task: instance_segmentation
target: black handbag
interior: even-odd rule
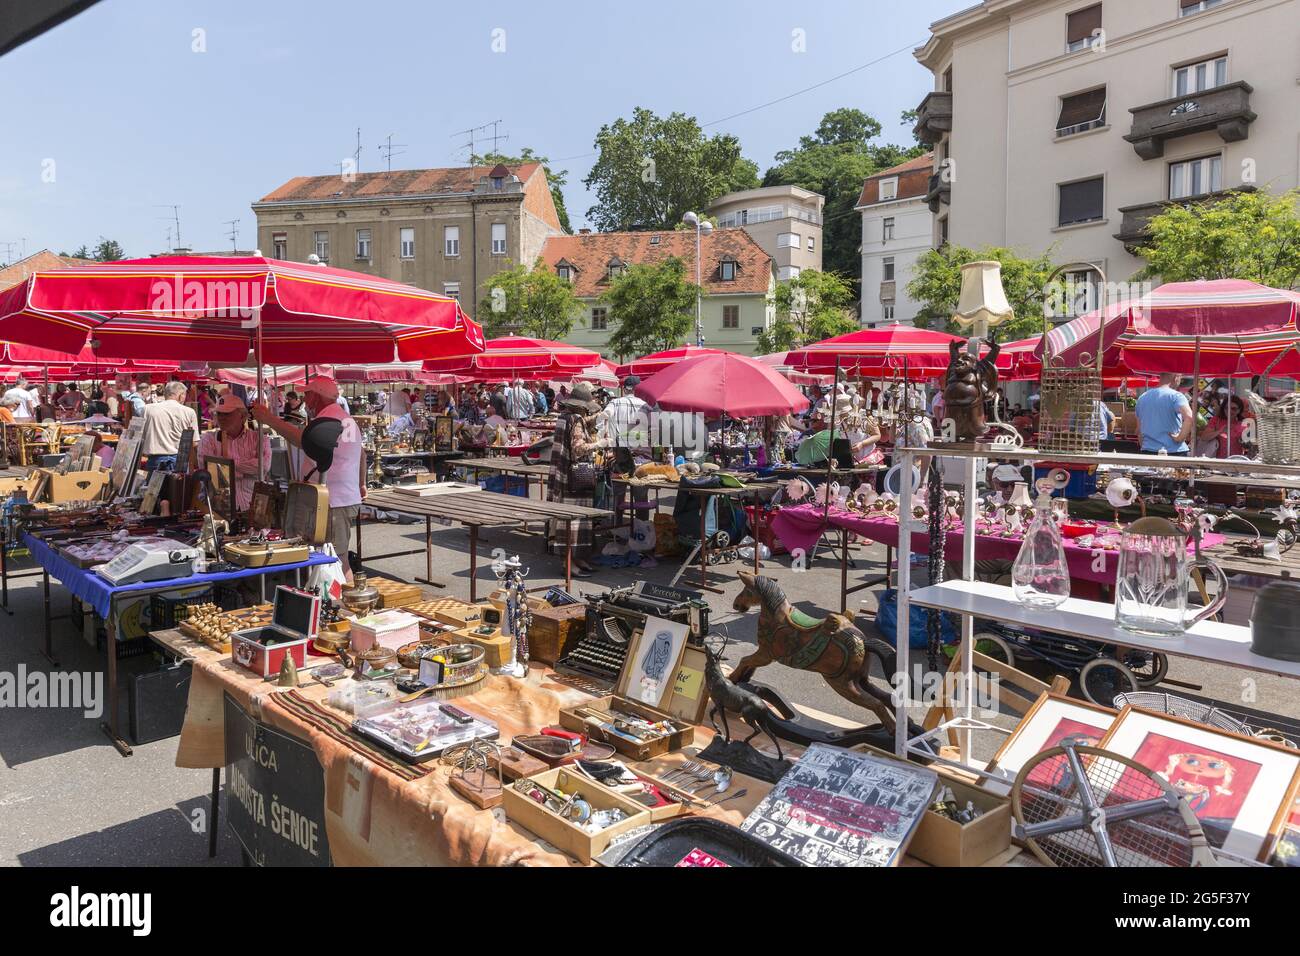
[[[569,493],[574,494],[586,494],[594,492],[596,481],[596,468],[591,462],[576,462],[570,466],[569,485]]]

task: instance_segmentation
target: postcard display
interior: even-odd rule
[[[934,765],[978,776],[984,792],[1007,796],[1020,768],[1042,751],[1068,743],[1098,746],[1146,766],[1187,799],[1209,842],[1226,864],[1300,865],[1300,752],[1270,741],[1130,706],[1119,711],[1045,693],[1018,725],[985,768],[971,759],[971,736],[980,731],[1005,732],[957,706],[954,716],[914,739],[906,739],[907,702],[898,703],[896,753],[929,757]],[[1003,596],[1011,588],[962,589],[963,581],[915,588],[911,580],[911,535],[900,535],[898,554],[898,628],[905,629],[911,615],[930,607],[959,615],[962,643],[970,649],[977,619],[996,620],[1023,627],[1023,606]],[[962,459],[965,491],[963,563],[966,581],[973,580],[975,530],[979,494],[976,476],[979,457],[999,458],[1020,464],[1051,457],[1023,447],[976,445],[971,442],[936,442],[925,450]],[[1300,482],[1300,467],[1235,460],[1183,458],[1174,466],[1192,476],[1198,471],[1229,472],[1245,484],[1259,472]],[[1215,630],[1208,632],[1223,645],[1221,658],[1245,669],[1300,678],[1295,662],[1253,653],[1243,660],[1238,636],[1222,637]],[[1046,630],[1104,640],[1090,632],[1089,614],[1107,620],[1113,615],[1074,611],[1066,604],[1061,622],[1038,622]],[[1120,469],[1152,466],[1152,459],[1130,455],[1102,454],[1071,456],[1071,464],[1105,464]],[[1180,632],[1157,645],[1135,634],[1133,644],[1171,654],[1205,657],[1204,651],[1178,646],[1186,640]],[[959,758],[933,755],[933,748],[952,731],[959,730]],[[899,512],[909,515],[915,504],[910,484],[900,488]],[[898,649],[897,670],[909,673],[910,646],[904,640]],[[974,661],[964,652],[960,677],[972,688]],[[910,467],[918,450],[902,449],[902,468]],[[1049,780],[1030,779],[1039,787]]]

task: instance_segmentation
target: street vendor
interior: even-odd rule
[[[1150,454],[1187,455],[1189,450],[1188,441],[1194,428],[1194,419],[1188,397],[1175,387],[1180,377],[1175,373],[1161,373],[1158,388],[1148,389],[1138,400],[1135,407],[1142,452]]]
[[[255,420],[269,427],[304,452],[304,479],[327,485],[329,500],[329,515],[327,537],[341,561],[346,582],[350,586],[353,582],[351,563],[347,558],[351,531],[365,495],[365,458],[362,432],[354,419],[340,406],[338,385],[333,378],[315,377],[301,390],[312,419],[304,429],[278,418],[264,403],[254,403],[250,410]]]
[[[239,510],[244,511],[250,508],[254,485],[259,475],[258,445],[260,440],[263,462],[269,464],[271,455],[269,439],[265,432],[248,427],[248,409],[243,400],[230,391],[224,391],[215,405],[217,428],[203,433],[198,444],[199,467],[205,467],[209,456],[233,459],[236,478],[236,505]]]

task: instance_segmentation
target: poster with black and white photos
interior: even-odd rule
[[[742,829],[808,866],[888,866],[895,865],[936,791],[938,780],[936,772],[909,764],[821,744],[813,744],[742,823]]]

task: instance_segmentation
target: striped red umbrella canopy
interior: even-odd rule
[[[765,355],[755,356],[755,360],[774,369],[793,384],[798,385],[829,385],[833,380],[833,374],[819,374],[801,371],[791,367],[788,361],[788,352],[776,352]]]
[[[423,371],[473,376],[477,380],[498,380],[504,377],[544,379],[552,375],[564,376],[598,365],[601,359],[599,353],[563,343],[537,338],[517,336],[505,336],[488,340],[480,353],[432,359],[423,363]]]
[[[807,408],[810,400],[774,369],[753,359],[733,353],[718,352],[684,360],[640,383],[633,389],[636,396],[667,411],[698,412],[710,416],[726,415],[735,418],[785,414]]]
[[[474,353],[482,349],[482,330],[464,315],[455,299],[388,280],[343,270],[257,257],[191,257],[179,256],[74,266],[33,273],[17,285],[0,293],[0,339],[77,353],[89,342],[99,358],[173,359],[239,363],[260,345],[261,361],[279,363],[319,361],[377,362]]]
[[[644,379],[687,359],[705,355],[723,354],[721,350],[691,346],[679,347],[646,355],[631,362],[617,366],[615,373],[620,381],[630,375],[634,375]]]
[[[892,324],[857,331],[811,344],[787,353],[787,361],[790,367],[803,371],[818,373],[833,373],[837,366],[846,374],[864,377],[887,377],[907,371],[910,377],[927,377],[941,373],[949,367],[949,343],[967,341],[957,336],[902,324]]]
[[[436,373],[424,371],[422,362],[394,362],[392,363],[379,363],[338,365],[334,366],[334,377],[340,382],[373,383],[394,383],[405,382],[428,385],[446,385],[467,383],[475,379],[468,376],[461,376],[448,373]]]

